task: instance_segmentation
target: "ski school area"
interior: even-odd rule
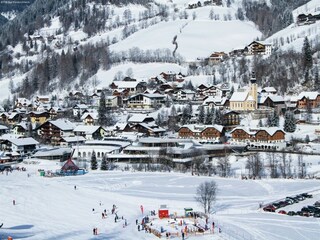
[[[138,231],[145,231],[146,233],[150,233],[160,238],[164,237],[168,239],[176,238],[180,238],[184,239],[189,236],[201,236],[208,235],[216,233],[221,233],[221,228],[217,227],[212,219],[202,212],[196,212],[191,208],[184,208],[184,213],[172,212],[174,213],[169,212],[169,208],[165,205],[161,205],[158,211],[158,215],[154,210],[150,212],[150,216],[146,216],[142,218],[141,223],[136,219],[136,223]],[[143,214],[143,206],[141,206],[141,210]]]

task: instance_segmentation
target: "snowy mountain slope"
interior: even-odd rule
[[[320,2],[316,0],[312,0],[306,4],[296,9],[292,12],[294,19],[294,23],[282,30],[273,35],[266,40],[273,43],[274,43],[275,47],[278,47],[283,50],[293,49],[299,52],[301,51],[303,45],[304,37],[308,37],[310,44],[319,44],[320,42],[319,36],[320,32],[320,21],[316,21],[316,23],[308,25],[298,26],[296,21],[299,14],[312,14],[312,15],[320,13]]]

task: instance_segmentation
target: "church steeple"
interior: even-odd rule
[[[253,72],[251,73],[250,86],[250,94],[254,100],[254,109],[257,109],[258,105],[258,97],[257,86],[255,72]]]
[[[251,79],[250,80],[251,84],[256,84],[256,77],[255,72],[252,72],[251,75]]]

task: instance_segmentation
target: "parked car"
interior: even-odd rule
[[[302,193],[301,196],[304,196],[306,198],[311,198],[314,197],[310,194],[306,193]]]
[[[320,201],[316,201],[314,204],[315,207],[320,207]]]
[[[285,210],[281,210],[277,213],[281,214],[285,214],[286,216],[287,212]]]
[[[297,214],[293,211],[288,211],[287,215],[292,216],[293,216]]]
[[[294,197],[288,197],[285,199],[290,199],[291,200],[295,203],[298,203],[299,202],[298,198]]]
[[[320,213],[318,212],[316,213],[314,213],[313,217],[320,218]]]
[[[305,200],[305,197],[304,196],[300,194],[300,195],[295,196],[297,197],[299,201],[301,201]]]
[[[285,201],[290,203],[288,204],[294,204],[295,202],[295,200],[289,197],[288,198],[287,196]]]
[[[320,214],[320,209],[316,207],[312,206],[308,206],[307,208],[313,213],[318,213],[319,212]]]
[[[263,210],[267,212],[275,212],[276,208],[276,207],[272,205],[269,205],[263,208]]]

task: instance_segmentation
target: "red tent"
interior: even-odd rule
[[[68,159],[61,169],[61,171],[78,171],[79,169],[78,165],[77,167],[76,164],[70,159],[72,158]]]

